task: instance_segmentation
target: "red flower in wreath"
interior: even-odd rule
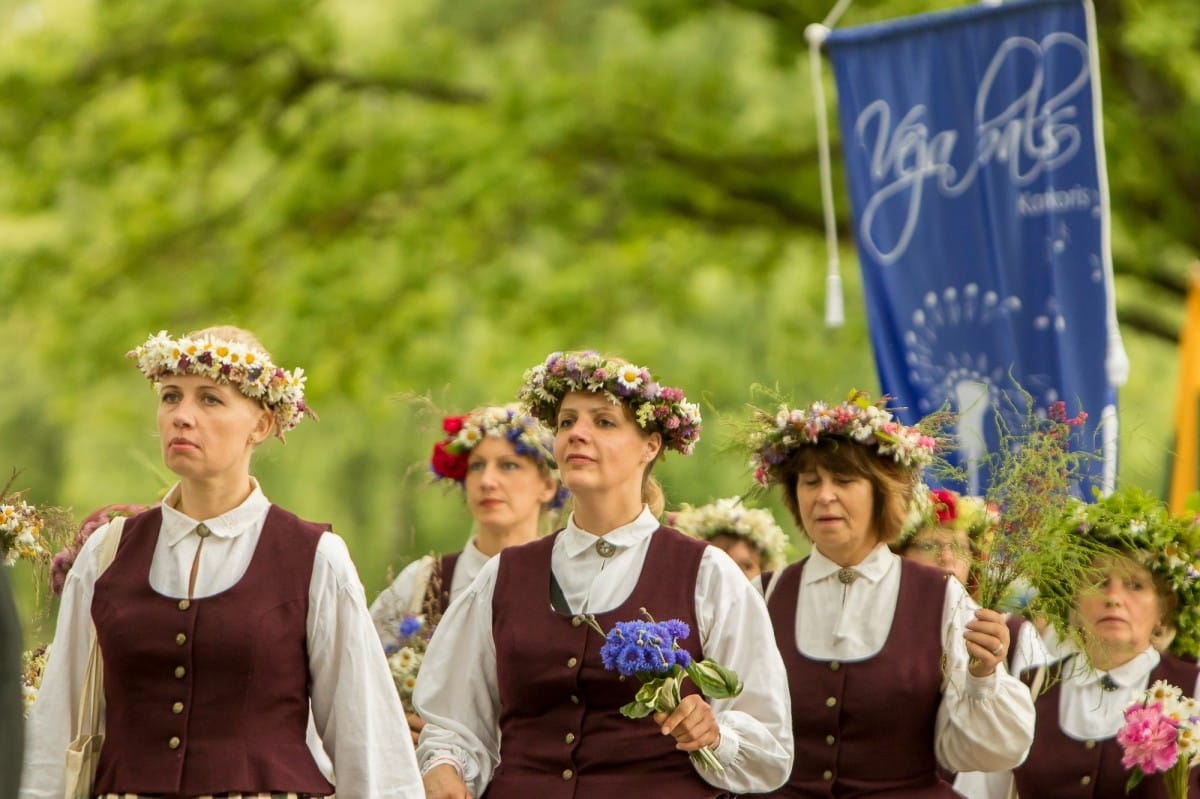
[[[932,503],[939,524],[948,524],[954,522],[957,517],[957,501],[954,492],[944,489],[930,489]]]
[[[458,416],[452,416],[444,417],[442,425],[444,432],[453,437],[459,433],[463,427],[466,416],[460,415]]]
[[[469,455],[465,454],[455,454],[449,451],[447,441],[441,441],[434,444],[431,460],[431,468],[437,476],[463,482],[467,473]]]

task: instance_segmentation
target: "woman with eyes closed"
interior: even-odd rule
[[[556,353],[526,372],[520,398],[538,418],[557,429],[553,447],[563,481],[572,494],[574,509],[564,530],[524,546],[507,548],[486,564],[471,587],[447,611],[430,646],[416,687],[415,704],[425,723],[418,751],[430,799],[558,797],[584,799],[639,794],[665,799],[699,799],[768,790],[784,782],[792,760],[784,675],[761,597],[726,553],[658,523],[665,499],[650,472],[665,448],[689,455],[699,437],[700,414],[678,389],[660,385],[646,369],[590,352]],[[738,697],[710,702],[688,688],[675,711],[635,720],[622,716],[619,707],[632,701],[638,685],[604,668],[599,650],[605,639],[584,620],[590,615],[602,629],[640,618],[643,607],[658,620],[678,618],[691,628],[683,644],[695,659],[710,658],[736,671],[746,687]],[[707,746],[723,768],[711,772],[694,765],[688,753]]]
[[[103,662],[103,744],[92,794],[103,799],[223,797],[324,797],[335,793],[305,739],[312,722],[336,774],[336,791],[346,797],[411,797],[422,791],[408,728],[367,608],[364,591],[343,540],[323,525],[305,521],[269,501],[249,469],[254,451],[273,435],[280,438],[311,413],[304,401],[304,373],[277,368],[258,340],[246,330],[222,325],[173,339],[162,331],[128,354],[158,391],[157,422],[164,464],[180,478],[158,506],[98,529],[83,546],[66,578],[51,655],[31,720],[21,799],[59,799],[64,793],[66,747],[73,738],[93,628]],[[108,568],[97,563],[101,545],[119,528],[119,544]]]
[[[1014,770],[1016,793],[1025,798],[1060,797],[1086,799],[1132,797],[1159,799],[1167,796],[1161,773],[1148,775],[1127,794],[1128,773],[1122,765],[1122,750],[1115,737],[1124,722],[1124,709],[1158,679],[1179,687],[1185,695],[1200,696],[1200,676],[1194,659],[1200,646],[1200,610],[1196,606],[1197,535],[1189,520],[1172,519],[1162,503],[1135,489],[1124,489],[1091,505],[1078,502],[1065,513],[1063,522],[1079,534],[1111,547],[1111,553],[1097,556],[1095,582],[1076,597],[1077,635],[1064,635],[1070,653],[1040,674],[1036,668],[1025,669],[1021,679],[1048,687],[1037,696],[1037,729],[1028,759]],[[964,785],[964,794],[977,799],[1005,799],[1010,795],[1008,781],[989,780],[986,786]],[[1188,797],[1200,797],[1200,771],[1191,768],[1188,778]]]
[[[435,479],[451,481],[461,486],[474,522],[473,532],[461,551],[439,556],[427,556],[408,565],[371,605],[371,614],[385,649],[399,645],[398,631],[405,618],[418,615],[435,626],[453,600],[466,590],[486,562],[505,548],[535,541],[569,496],[559,481],[553,454],[553,433],[538,420],[513,406],[479,408],[465,415],[445,417],[442,429],[448,436],[434,445],[430,466]],[[419,717],[409,713],[408,720],[415,739],[423,725]]]
[[[810,556],[763,580],[777,644],[789,673],[796,763],[786,786],[768,795],[779,797],[883,797],[909,799],[955,796],[952,787],[938,775],[938,766],[955,771],[1008,768],[1022,761],[1032,739],[1034,716],[1029,690],[1003,668],[1010,635],[999,612],[978,608],[961,584],[943,571],[900,558],[886,546],[900,534],[922,467],[931,461],[937,442],[898,422],[885,407],[856,392],[840,405],[816,403],[803,410],[756,411],[746,441],[759,485],[777,484],[799,530],[813,543]]]

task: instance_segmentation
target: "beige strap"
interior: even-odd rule
[[[96,637],[96,632],[93,625],[88,660],[84,677],[77,719],[76,736],[87,730],[93,735],[99,734],[102,698],[103,694],[103,666]],[[123,531],[124,517],[117,517],[110,521],[99,547],[97,555],[97,579],[106,570],[113,560]]]
[[[415,578],[413,589],[406,612],[412,615],[420,615],[424,610],[424,602],[428,589],[429,584],[438,561],[437,557],[432,555],[426,555],[422,560]]]

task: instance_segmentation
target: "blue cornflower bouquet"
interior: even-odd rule
[[[740,694],[743,686],[736,673],[711,660],[694,661],[688,651],[680,646],[679,642],[688,638],[690,630],[686,623],[677,619],[656,622],[643,608],[647,621],[618,622],[606,634],[592,615],[588,617],[589,624],[607,639],[599,652],[605,669],[619,672],[622,677],[636,676],[642,683],[633,701],[621,707],[620,712],[628,718],[639,719],[657,712],[671,713],[680,703],[682,682],[689,677],[704,696],[711,699],[730,698]],[[707,747],[689,753],[691,758],[705,769],[719,771],[723,768],[711,750]]]

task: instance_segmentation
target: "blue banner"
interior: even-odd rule
[[[882,390],[906,409],[899,414],[909,424],[946,404],[959,413],[956,462],[968,477],[958,488],[980,496],[988,491],[987,457],[999,440],[997,416],[1011,429],[1020,429],[1030,394],[1037,409],[1062,399],[1070,416],[1083,409],[1089,416],[1079,439],[1099,453],[1085,482],[1109,489],[1116,471],[1116,387],[1125,358],[1112,308],[1107,202],[1092,43],[1090,8],[1079,0],[1035,0],[974,7],[831,32],[827,41],[837,83],[840,126],[871,335]]]

